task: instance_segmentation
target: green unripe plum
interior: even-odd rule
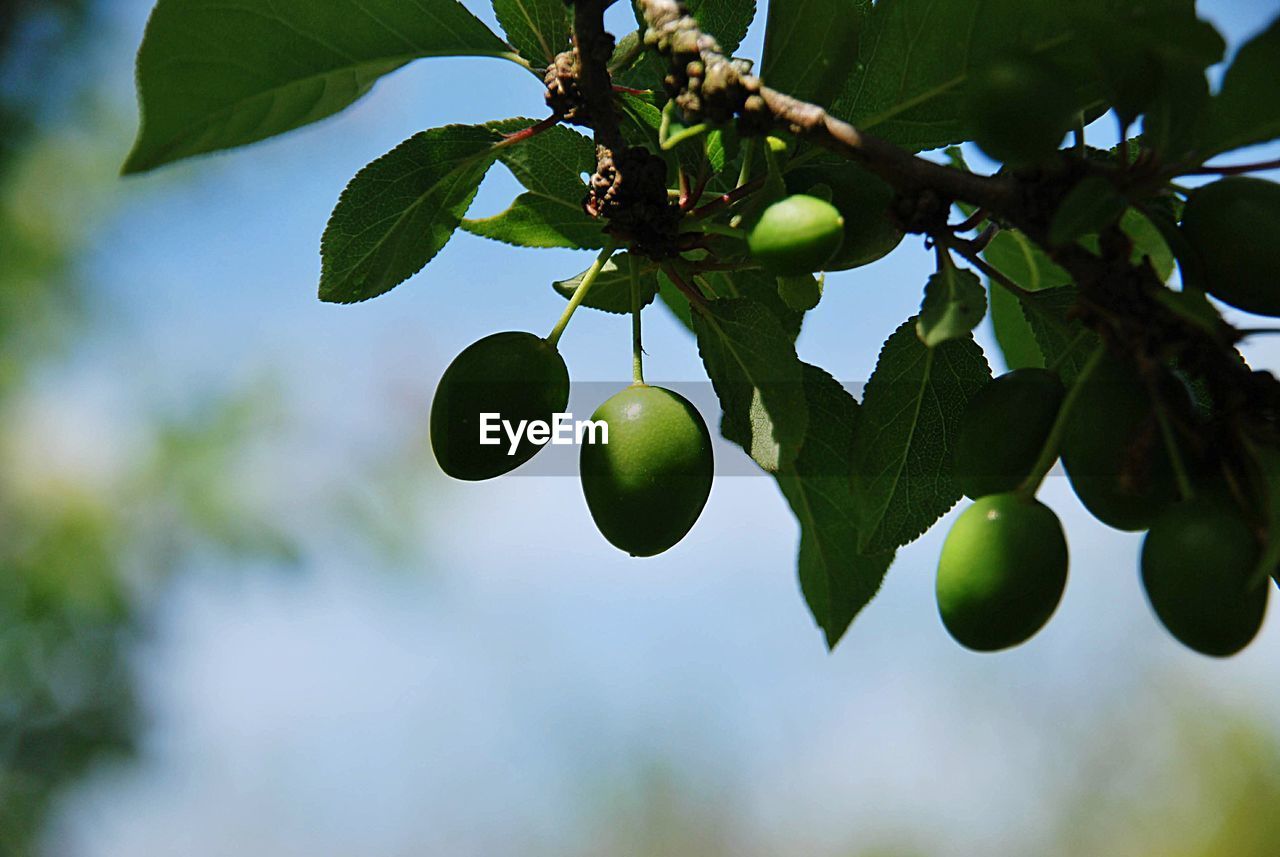
[[[1250,529],[1229,506],[1218,500],[1196,500],[1169,507],[1153,524],[1144,541],[1141,559],[1142,579],[1148,600],[1160,621],[1172,635],[1189,648],[1208,656],[1227,657],[1241,650],[1256,636],[1264,617],[1270,585],[1266,582],[1249,587],[1260,556],[1260,548]]]
[[[1177,485],[1168,453],[1147,389],[1134,366],[1120,358],[1109,354],[1096,368],[1079,393],[1067,423],[1062,442],[1062,461],[1077,496],[1095,518],[1118,530],[1137,531],[1148,528],[1158,514],[1178,499]],[[1181,413],[1191,409],[1185,387],[1170,383],[1168,402]]]
[[[1062,382],[1056,374],[1043,369],[1027,368],[1012,371],[993,380],[970,400],[962,419],[955,449],[955,478],[962,491],[971,498],[1012,491],[1028,476],[1036,463],[1057,417],[1065,392]]]
[[[957,643],[977,651],[996,651],[1024,643],[1047,623],[1060,601],[1066,585],[1069,552],[1058,517],[1044,504],[1008,493],[981,498],[957,518],[944,543],[939,562],[936,584],[937,605],[944,625]]]
[[[1057,150],[1064,136],[1071,127],[1077,112],[1073,93],[1063,73],[1044,61],[1032,57],[1009,56],[983,67],[972,76],[967,97],[967,103],[973,139],[989,157],[1013,166],[1028,166],[1043,162]]]
[[[767,270],[778,275],[798,275],[820,271],[839,249],[843,239],[844,223],[839,211],[830,203],[812,196],[796,194],[774,202],[764,209],[748,232],[748,245],[753,259]]]
[[[1230,305],[1248,312],[1270,316],[1280,316],[1280,184],[1250,177],[1227,177],[1195,190],[1190,196],[1183,214],[1182,230],[1205,264],[1205,288],[1209,293]]]
[[[678,543],[692,529],[708,499],[713,479],[713,457],[710,433],[700,414],[683,396],[663,388],[636,383],[609,399],[596,410],[592,418],[608,425],[608,443],[583,444],[580,456],[581,480],[587,505],[600,532],[610,543],[633,556],[646,557],[662,553]]]
[[[454,478],[470,481],[484,480],[507,473],[528,460],[542,448],[523,437],[513,456],[504,433],[497,445],[480,444],[481,414],[498,414],[501,420],[517,425],[522,421],[551,421],[553,414],[565,412],[571,385],[566,364],[557,349],[541,337],[525,332],[502,332],[483,338],[464,349],[447,368],[434,395],[430,419],[430,437],[436,459],[443,471]]]
[[[894,198],[893,188],[878,177],[858,165],[847,163],[801,167],[787,173],[786,184],[791,193],[807,193],[814,188],[825,185],[831,191],[831,201],[844,220],[844,233],[840,250],[823,266],[826,271],[848,270],[874,262],[891,252],[903,239],[904,233],[890,216],[890,207]]]

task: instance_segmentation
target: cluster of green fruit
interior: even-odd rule
[[[976,650],[998,650],[1025,642],[1049,620],[1065,589],[1068,547],[1055,514],[1034,498],[1040,481],[1059,456],[1080,502],[1101,522],[1123,531],[1147,531],[1141,554],[1141,579],[1154,614],[1179,641],[1204,654],[1227,657],[1246,647],[1261,627],[1270,589],[1259,540],[1231,489],[1185,453],[1178,453],[1172,425],[1194,426],[1199,418],[1189,389],[1175,373],[1158,366],[1145,381],[1132,361],[1101,352],[1068,394],[1057,374],[1043,369],[1019,369],[996,379],[970,402],[956,447],[955,474],[963,493],[978,501],[958,518],[944,545],[937,576],[938,606],[945,626],[960,643]],[[1254,178],[1230,177],[1206,185],[1190,195],[1182,216],[1181,237],[1205,274],[1190,284],[1244,311],[1280,317],[1280,185]],[[1178,478],[1178,466],[1191,471]]]
[[[607,443],[583,443],[580,455],[580,476],[588,508],[600,531],[613,545],[635,556],[654,556],[677,544],[694,525],[707,501],[712,483],[713,459],[710,434],[702,417],[683,396],[663,388],[636,382],[600,405],[591,419],[608,426]],[[481,414],[497,414],[514,424],[551,421],[554,414],[566,412],[571,384],[564,359],[552,342],[528,332],[505,332],[488,336],[465,349],[447,368],[435,394],[430,421],[431,445],[443,472],[459,480],[480,481],[508,473],[534,456],[543,447],[524,435],[513,453],[506,446],[480,443]]]
[[[1190,498],[1182,496],[1162,431],[1160,408],[1177,409],[1179,418],[1193,418],[1189,392],[1174,375],[1162,379],[1161,403],[1155,403],[1136,367],[1124,359],[1101,351],[1068,397],[1058,375],[1043,369],[1019,369],[995,379],[969,403],[957,444],[955,465],[958,484],[976,503],[960,515],[943,545],[935,589],[943,623],[959,643],[976,650],[993,651],[1023,643],[1045,625],[1060,601],[1067,579],[1068,549],[1057,515],[1034,497],[1044,472],[1055,462],[1057,449],[1074,491],[1095,518],[1119,530],[1147,531],[1141,555],[1141,580],[1156,616],[1179,641],[1204,654],[1228,657],[1252,641],[1262,623],[1270,587],[1257,573],[1263,550],[1225,488],[1206,480]]]
[[[581,444],[580,475],[585,499],[596,525],[610,543],[634,556],[654,556],[674,546],[690,531],[708,500],[713,476],[712,440],[704,420],[688,400],[669,389],[645,384],[638,373],[636,382],[599,406],[591,420],[607,426],[606,442]],[[482,415],[494,414],[514,426],[549,422],[567,407],[570,388],[569,371],[556,345],[557,335],[544,338],[525,332],[503,332],[481,339],[459,354],[444,373],[435,394],[430,421],[431,445],[442,471],[457,479],[475,481],[502,476],[532,458],[543,446],[525,433],[512,447],[481,442]],[[861,264],[861,259],[836,257],[845,241],[846,219],[832,203],[806,194],[792,194],[772,203],[755,219],[746,239],[754,262],[778,276],[780,292],[811,279],[814,271]],[[859,254],[873,253],[861,234]]]

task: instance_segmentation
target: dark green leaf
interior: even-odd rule
[[[859,553],[858,511],[850,480],[854,437],[858,415],[858,403],[838,382],[818,367],[803,365],[805,397],[810,416],[808,431],[796,460],[778,473],[776,478],[801,527],[798,565],[801,590],[830,648],[835,646],[857,613],[874,597],[894,556],[891,551],[865,555]]]
[[[1280,137],[1280,18],[1276,18],[1268,29],[1242,47],[1227,72],[1220,92],[1212,101],[1208,126],[1205,136],[1205,157],[1250,145],[1264,143]]]
[[[1125,211],[1128,205],[1126,200],[1116,189],[1112,183],[1098,176],[1090,176],[1072,188],[1061,202],[1051,222],[1048,241],[1055,246],[1069,244],[1090,233],[1096,233],[1115,222]]]
[[[1139,264],[1145,258],[1150,260],[1154,270],[1162,280],[1167,281],[1172,274],[1174,266],[1174,257],[1166,239],[1152,221],[1138,209],[1132,208],[1126,210],[1120,221],[1121,230],[1129,237],[1133,244],[1132,261]],[[1097,255],[1100,251],[1099,239],[1095,233],[1082,238],[1079,244]]]
[[[363,169],[344,191],[331,217],[322,240],[322,269],[320,297],[327,302],[353,303],[381,295],[421,270],[446,244],[471,203],[488,168],[498,155],[500,135],[489,127],[457,125],[421,132]]]
[[[624,314],[631,312],[631,279],[629,271],[629,253],[620,253],[612,257],[604,266],[583,302],[583,306],[611,313]],[[658,288],[656,267],[645,259],[640,268],[641,306],[647,306],[654,301]],[[585,275],[585,271],[572,278],[553,283],[554,290],[567,300],[573,296]]]
[[[604,243],[602,225],[584,212],[582,202],[587,190],[581,176],[595,169],[595,148],[590,139],[563,126],[556,126],[518,143],[504,148],[498,157],[528,192],[520,195],[506,211],[489,218],[464,220],[462,225],[468,232],[519,246],[599,249]],[[518,119],[492,123],[488,127],[505,134],[533,125],[533,120]]]
[[[712,295],[724,298],[746,297],[767,308],[779,321],[793,343],[798,337],[803,323],[804,313],[797,311],[786,305],[779,295],[776,277],[761,270],[739,270],[731,272],[709,272],[698,275],[700,280],[709,288]]]
[[[510,43],[524,56],[536,65],[549,65],[556,55],[570,48],[570,25],[565,3],[561,0],[492,0],[494,11]]]
[[[980,280],[973,272],[946,263],[941,269],[929,278],[917,324],[917,336],[927,347],[935,347],[947,341],[967,337],[985,316],[987,307],[986,292]]]
[[[913,541],[959,500],[961,494],[952,477],[952,446],[959,429],[959,422],[970,398],[992,378],[983,352],[971,338],[952,340],[930,349],[917,338],[914,318],[903,324],[886,342],[867,386],[854,447],[854,487],[861,509],[860,549],[865,552],[890,550]]]
[[[1144,258],[1149,259],[1155,271],[1161,280],[1167,282],[1172,275],[1175,267],[1174,255],[1164,236],[1151,219],[1136,208],[1129,208],[1119,222],[1122,229],[1134,243],[1134,261],[1140,261]]]
[[[580,208],[586,189],[582,176],[595,170],[595,146],[591,139],[562,125],[556,125],[516,144],[504,148],[498,157],[523,187],[542,196],[570,200]],[[505,135],[527,128],[535,124],[535,119],[517,118],[487,123],[486,127]]]
[[[1065,383],[1070,384],[1095,350],[1098,342],[1096,335],[1069,316],[1078,301],[1076,286],[1067,285],[1036,292],[1023,301],[1022,308],[1048,365],[1054,366]]]
[[[419,0],[413,4],[392,0],[363,0],[359,3],[275,0],[265,7],[261,0],[158,0],[139,53],[137,76],[142,115],[141,133],[124,167],[126,173],[142,172],[182,158],[256,142],[325,118],[351,104],[369,91],[378,78],[420,57],[459,55],[507,56],[510,49],[456,0]]]
[[[984,252],[986,260],[1024,289],[1035,291],[1071,282],[1069,275],[1052,261],[1022,233],[1015,230],[1004,230],[995,237]],[[997,340],[1008,368],[1044,368],[1045,358],[1030,326],[1027,321],[1018,298],[998,283],[993,282],[989,284],[992,322]]]
[[[792,339],[772,312],[751,298],[714,299],[692,316],[703,362],[719,398],[723,413],[721,432],[728,439],[740,445],[765,471],[774,472],[793,458],[805,436],[808,422],[800,363]]]
[[[1131,122],[1153,102],[1170,79],[1184,79],[1188,74],[1203,73],[1205,69],[1221,60],[1225,49],[1225,42],[1212,25],[1196,17],[1195,4],[1189,0],[1160,0],[1131,5],[1126,8],[1088,9],[1072,17],[1072,23],[1080,32],[1099,76],[1109,103],[1126,122]]]
[[[762,75],[770,86],[801,99],[823,105],[829,104],[857,62],[858,34],[871,7],[871,0],[789,0],[770,4],[762,64]]]
[[[915,150],[935,148],[967,139],[964,93],[970,73],[996,57],[1015,51],[1069,57],[1074,37],[1055,0],[880,0],[867,18],[860,35],[859,72],[847,77],[831,112],[863,129]]]
[[[1142,131],[1144,144],[1160,154],[1166,163],[1180,163],[1193,159],[1193,154],[1200,149],[1207,114],[1211,105],[1208,81],[1204,72],[1194,68],[1177,68],[1169,71],[1159,83],[1156,93],[1143,119]]]
[[[694,329],[692,315],[692,309],[687,299],[665,274],[659,272],[658,279],[658,294],[662,302],[680,324],[693,333]]]

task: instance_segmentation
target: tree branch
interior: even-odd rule
[[[578,85],[590,117],[596,144],[614,153],[621,151],[625,146],[614,107],[611,76],[608,70],[608,63],[613,51],[613,38],[605,31],[603,15],[611,0],[577,0],[574,5],[574,30],[575,44],[578,55]]]
[[[762,85],[758,79],[722,53],[716,40],[699,30],[697,23],[679,0],[638,0],[647,26],[646,41],[671,61],[672,71],[667,83],[685,87],[689,73],[700,73],[697,98],[683,92],[676,98],[690,121],[715,121],[734,116],[752,128],[782,128],[810,142],[859,162],[903,193],[930,191],[949,200],[963,199],[1001,216],[1013,214],[1020,201],[1016,182],[1010,177],[977,175],[923,159],[830,115],[825,109]]]

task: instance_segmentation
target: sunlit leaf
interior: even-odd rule
[[[485,174],[500,150],[495,147],[502,137],[489,127],[456,125],[419,133],[359,172],[341,196],[322,239],[322,271],[320,293],[322,300],[340,303],[360,302],[384,293],[421,270],[448,242],[474,197]]]
[[[457,0],[419,0],[413,3],[384,0],[325,2],[302,0],[158,0],[139,52],[137,75],[142,121],[139,137],[123,169],[128,173],[142,172],[179,159],[262,140],[328,117],[365,95],[382,76],[418,58],[438,56],[505,56],[510,49]]]

